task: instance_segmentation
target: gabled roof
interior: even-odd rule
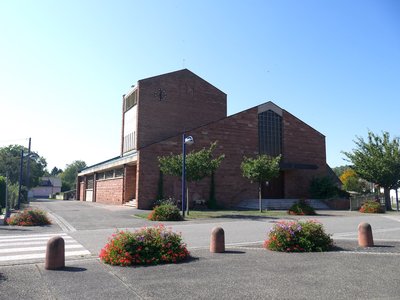
[[[138,84],[140,84],[140,82],[151,80],[160,79],[164,77],[167,77],[179,75],[184,75],[192,77],[196,77],[197,80],[200,80],[204,82],[208,85],[226,95],[226,93],[225,93],[210,83],[188,69],[186,68],[184,69],[183,69],[171,72],[142,79],[138,80]]]

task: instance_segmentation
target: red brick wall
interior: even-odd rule
[[[226,94],[211,85],[207,82],[188,70],[183,70],[146,79],[139,81],[137,144],[138,148],[154,143],[173,136],[185,130],[189,130],[197,127],[226,117],[227,112],[226,103]],[[160,88],[165,91],[166,97],[160,101],[156,94]]]
[[[208,148],[211,142],[218,141],[218,146],[215,151],[215,155],[225,154],[225,158],[215,175],[216,192],[216,196],[218,203],[228,207],[236,204],[242,200],[257,197],[257,186],[242,177],[240,167],[244,155],[248,156],[252,156],[258,153],[258,129],[257,108],[253,108],[211,124],[196,129],[188,132],[187,135],[192,135],[195,140],[195,144],[187,148],[188,152],[192,150],[199,150],[205,147]],[[167,155],[171,153],[177,154],[181,152],[181,141],[182,137],[180,135],[144,148],[140,150],[139,157],[138,204],[140,208],[148,208],[156,197],[159,172],[157,156]],[[169,176],[164,176],[164,196],[174,195],[176,199],[181,199],[180,180]],[[196,193],[202,198],[207,200],[209,196],[210,178],[207,178],[197,183],[190,183],[189,187],[191,191],[190,198]]]
[[[216,196],[218,203],[227,207],[235,205],[243,200],[257,198],[257,186],[242,177],[240,166],[244,156],[253,156],[258,154],[258,108],[254,108],[188,132],[187,135],[192,135],[196,143],[187,150],[198,150],[204,147],[209,147],[211,142],[218,141],[218,147],[214,153],[218,155],[224,153],[225,158],[215,175],[216,191]],[[283,110],[283,162],[318,165],[318,170],[289,170],[284,172],[284,192],[285,198],[292,198],[309,197],[308,193],[310,181],[314,176],[326,176],[325,137],[314,129],[287,112]],[[155,199],[157,191],[157,184],[159,172],[157,156],[181,153],[181,137],[180,135],[141,149],[139,155],[139,161],[140,169],[138,173],[138,204],[140,208],[148,208]],[[180,179],[168,176],[164,176],[164,196],[173,196],[177,199],[181,199]],[[190,199],[195,193],[204,199],[208,199],[211,179],[207,178],[197,183],[189,183],[190,192]]]
[[[111,204],[119,204],[119,205],[123,204],[122,198],[123,194],[123,178],[119,178],[115,179],[105,180],[96,181],[96,202],[100,203]]]
[[[317,165],[319,169],[313,170],[289,170],[284,172],[284,190],[285,198],[292,198],[309,197],[309,190],[310,180],[314,177],[327,175],[326,162],[325,137],[320,133],[294,116],[283,110],[283,160],[286,162]]]

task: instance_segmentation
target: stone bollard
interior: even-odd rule
[[[372,232],[371,225],[368,223],[362,222],[364,223],[360,223],[358,227],[358,242],[360,247],[373,247],[374,245]]]
[[[220,227],[214,227],[211,234],[210,247],[210,252],[215,253],[221,253],[225,252],[225,245],[224,230]]]
[[[46,250],[45,267],[46,270],[54,270],[61,269],[65,267],[65,243],[63,238],[59,236],[55,236],[48,241]]]

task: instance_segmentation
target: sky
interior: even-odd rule
[[[0,147],[12,144],[28,145],[28,138],[32,137],[32,149],[47,160],[49,171],[55,166],[62,169],[75,160],[83,160],[90,165],[118,156],[120,147],[122,96],[140,79],[187,68],[223,91],[228,95],[228,115],[233,114],[271,100],[326,136],[327,163],[332,167],[347,164],[342,153],[353,149],[355,136],[366,137],[369,130],[378,134],[387,130],[393,138],[400,136],[400,1],[394,0],[317,0],[210,1],[166,0],[155,1],[47,0],[0,0]]]

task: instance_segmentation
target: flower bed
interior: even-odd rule
[[[47,214],[45,211],[38,209],[26,209],[12,216],[6,220],[6,223],[10,225],[25,226],[38,226],[51,224],[50,220],[48,219]]]
[[[108,264],[124,266],[135,265],[151,265],[163,263],[174,263],[185,260],[189,257],[190,254],[182,240],[180,235],[167,229],[162,225],[153,227],[143,228],[134,232],[124,231],[120,231],[113,235],[109,241],[101,251],[99,256],[102,261]]]
[[[385,212],[383,211],[379,202],[374,201],[370,200],[372,201],[366,201],[361,207],[359,211],[362,213],[381,213]]]
[[[307,201],[303,199],[301,199],[296,203],[292,205],[288,211],[288,214],[295,215],[316,215],[316,213],[313,207],[307,203]]]
[[[154,221],[181,221],[182,217],[178,208],[175,204],[169,203],[164,203],[157,206],[155,207],[152,212],[148,215],[148,219]]]
[[[333,246],[333,241],[328,234],[324,233],[323,225],[314,220],[309,220],[305,221],[281,221],[274,225],[268,234],[268,238],[263,245],[269,250],[287,252],[304,252],[327,251]]]

